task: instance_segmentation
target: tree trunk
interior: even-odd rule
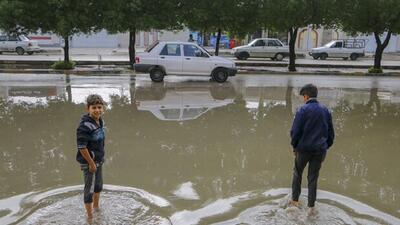
[[[219,45],[221,37],[221,30],[222,29],[218,28],[217,39],[216,38],[215,51],[215,55],[218,56],[219,52]]]
[[[382,43],[380,39],[379,32],[374,32],[374,34],[377,45],[375,53],[374,62],[374,69],[381,69],[381,65],[382,55],[384,50],[387,46],[390,40],[392,33],[392,32],[393,31],[389,30],[383,43]]]
[[[63,37],[64,39],[64,48],[63,46],[64,52],[64,62],[69,62],[69,36],[65,36]]]
[[[203,45],[204,47],[209,45],[208,40],[208,34],[205,30],[204,32],[203,35]]]
[[[135,62],[135,47],[136,29],[131,29],[129,32],[129,58],[131,67],[133,67],[133,66]]]
[[[66,86],[67,96],[67,100],[70,104],[72,101],[72,92],[70,79],[70,75],[68,74],[66,74]]]
[[[296,56],[295,49],[295,45],[297,37],[298,28],[294,27],[293,27],[289,29],[290,38],[289,43],[289,64],[288,69],[290,72],[294,72],[296,71],[295,60]]]

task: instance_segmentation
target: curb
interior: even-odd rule
[[[327,76],[331,75],[350,76],[365,76],[388,77],[400,77],[400,72],[391,72],[380,74],[374,74],[359,72],[353,72],[349,73],[337,71],[299,71],[295,72],[283,71],[278,71],[263,69],[239,69],[237,74],[240,75],[252,74],[263,75],[316,75]],[[81,70],[77,69],[73,70],[64,70],[42,69],[0,69],[0,73],[29,74],[62,74],[89,75],[120,75],[124,74],[131,75],[136,75],[135,71],[127,69],[111,70],[97,70],[99,69],[91,70]]]

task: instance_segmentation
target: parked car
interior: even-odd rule
[[[23,55],[25,53],[31,55],[35,52],[40,52],[42,51],[38,44],[38,42],[30,39],[24,35],[13,36],[11,35],[0,35],[0,54],[3,52],[15,52],[19,55]]]
[[[346,61],[349,57],[352,60],[356,60],[360,57],[365,56],[365,40],[361,39],[345,39],[341,40],[333,40],[322,47],[314,48],[308,54],[315,59],[319,59],[324,60],[328,58],[342,58]]]
[[[241,60],[245,60],[250,57],[255,58],[270,58],[273,60],[282,61],[284,58],[289,56],[289,48],[282,43],[279,39],[269,38],[259,38],[255,39],[248,44],[243,46],[239,46],[232,49],[231,52],[237,59]]]
[[[135,59],[134,67],[136,71],[141,72],[150,73],[151,80],[155,82],[162,82],[165,75],[198,75],[211,76],[212,79],[220,83],[225,82],[229,76],[235,76],[237,70],[234,62],[231,60],[211,55],[209,52],[195,43],[191,42],[169,42],[163,41],[159,42],[157,41],[147,48],[144,53],[138,53]]]

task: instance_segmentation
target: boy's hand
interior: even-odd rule
[[[97,168],[95,163],[93,162],[91,163],[89,163],[89,172],[94,173],[96,172]]]

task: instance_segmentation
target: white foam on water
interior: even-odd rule
[[[200,199],[198,193],[194,190],[192,182],[187,182],[182,184],[172,193],[175,195],[180,198],[190,200],[198,200]]]
[[[13,223],[17,221],[30,213],[31,213],[33,206],[46,199],[65,194],[73,192],[78,192],[81,196],[83,189],[83,185],[75,185],[46,191],[42,192],[31,192],[15,196],[0,200],[0,212],[5,215],[0,218],[0,224],[8,224]],[[160,207],[167,207],[171,204],[165,199],[138,188],[120,186],[112,185],[104,185],[104,191],[117,191],[122,193],[126,192],[135,194],[144,200],[155,206]],[[29,205],[29,208],[24,209],[25,205]]]
[[[193,211],[185,210],[175,213],[171,216],[170,221],[175,225],[185,225],[198,224],[201,219],[225,213],[231,210],[234,204],[242,200],[248,199],[249,195],[250,194],[246,193],[245,194],[225,199],[219,199],[212,203],[202,208]]]
[[[372,216],[376,218],[386,222],[390,224],[400,224],[400,219],[378,210],[363,203],[345,196],[322,190],[318,190],[317,195],[319,199],[329,200],[337,203],[351,209],[353,211],[358,214],[368,216]],[[291,193],[291,189],[287,188],[279,188],[277,189],[272,189],[267,191],[262,194],[268,197],[277,197],[281,195],[285,195]],[[302,193],[307,193],[309,191],[306,189],[302,189]],[[306,194],[302,196],[307,196]]]

